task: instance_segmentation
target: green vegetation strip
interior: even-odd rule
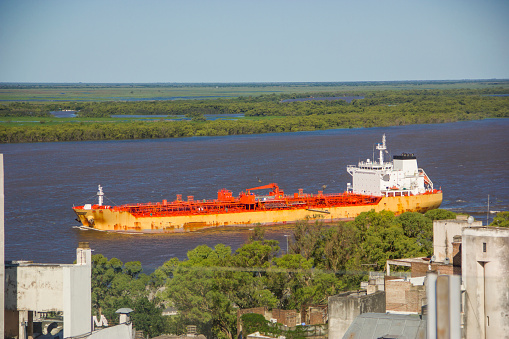
[[[339,128],[354,128],[449,122],[509,117],[509,88],[502,86],[480,89],[384,90],[298,93],[288,94],[266,94],[255,97],[240,97],[232,99],[161,101],[146,101],[74,102],[43,104],[20,102],[0,104],[0,143],[137,139],[187,137],[192,136],[215,136],[320,130]],[[299,102],[282,102],[286,99],[301,97],[353,97],[358,97],[349,103],[344,100],[314,100]],[[56,118],[49,113],[62,109],[77,111],[77,118]],[[220,113],[232,119],[209,121],[206,116]],[[192,121],[175,120],[179,116],[185,116]],[[124,115],[115,119],[114,115]]]

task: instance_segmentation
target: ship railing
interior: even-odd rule
[[[258,201],[254,204],[242,204],[238,198],[233,201],[220,201],[214,200],[192,201],[178,201],[163,203],[144,203],[116,206],[112,209],[119,211],[127,211],[134,214],[147,216],[152,215],[173,215],[202,214],[225,213],[236,211],[242,211],[258,209],[260,203],[265,203],[262,201]],[[322,206],[339,205],[353,205],[363,203],[372,203],[376,202],[377,197],[347,192],[343,193],[332,193],[324,194],[321,190],[316,194],[304,194],[297,196],[285,196],[281,198],[270,196],[270,199],[266,200],[267,203],[278,203],[280,207],[286,205],[290,208],[299,208],[306,205],[311,206],[324,205]]]
[[[88,207],[87,205],[77,206],[73,206],[73,209],[105,209],[109,209],[113,206],[107,205],[101,205],[101,206],[97,204],[88,204]]]
[[[427,175],[425,171],[421,168],[419,168],[418,171],[419,171],[419,175],[424,177],[425,188],[428,190],[434,191],[433,190],[433,183]]]
[[[216,214],[238,212],[249,210],[251,210],[244,205],[238,204],[231,205],[215,206],[211,206],[208,208],[203,207],[189,208],[180,208],[157,210],[146,209],[130,210],[130,213],[137,216],[176,216],[211,214]]]
[[[248,205],[237,202],[221,203],[223,202],[190,203],[170,204],[157,206],[153,205],[138,206],[127,209],[132,214],[138,216],[169,216],[211,214],[231,213],[263,209],[294,209],[310,207],[323,207],[323,208],[335,206],[352,206],[362,204],[376,204],[381,197],[357,194],[338,194],[316,195],[309,194],[304,196],[270,200],[266,203],[261,205],[256,204]]]

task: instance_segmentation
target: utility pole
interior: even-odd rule
[[[4,338],[4,302],[5,304],[4,295],[5,274],[4,241],[4,173],[3,158],[3,154],[0,154],[0,338]]]

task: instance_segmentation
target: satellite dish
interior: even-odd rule
[[[436,260],[436,256],[434,255],[432,255],[430,261],[431,262],[435,262]]]
[[[469,216],[467,219],[468,224],[472,224],[474,221],[475,220],[473,216]]]
[[[442,262],[446,265],[448,265],[450,262],[449,258],[445,258],[444,262]]]

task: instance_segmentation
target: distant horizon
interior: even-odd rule
[[[481,81],[509,81],[509,78],[481,78],[477,79],[444,79],[422,80],[381,80],[345,81],[282,81],[278,82],[274,81],[250,81],[228,82],[6,82],[0,82],[0,84],[187,84],[191,85],[196,84],[208,84],[212,85],[217,84],[310,84],[308,83],[317,84],[333,84],[356,83],[387,83],[410,82],[468,82],[472,81],[476,82]]]

